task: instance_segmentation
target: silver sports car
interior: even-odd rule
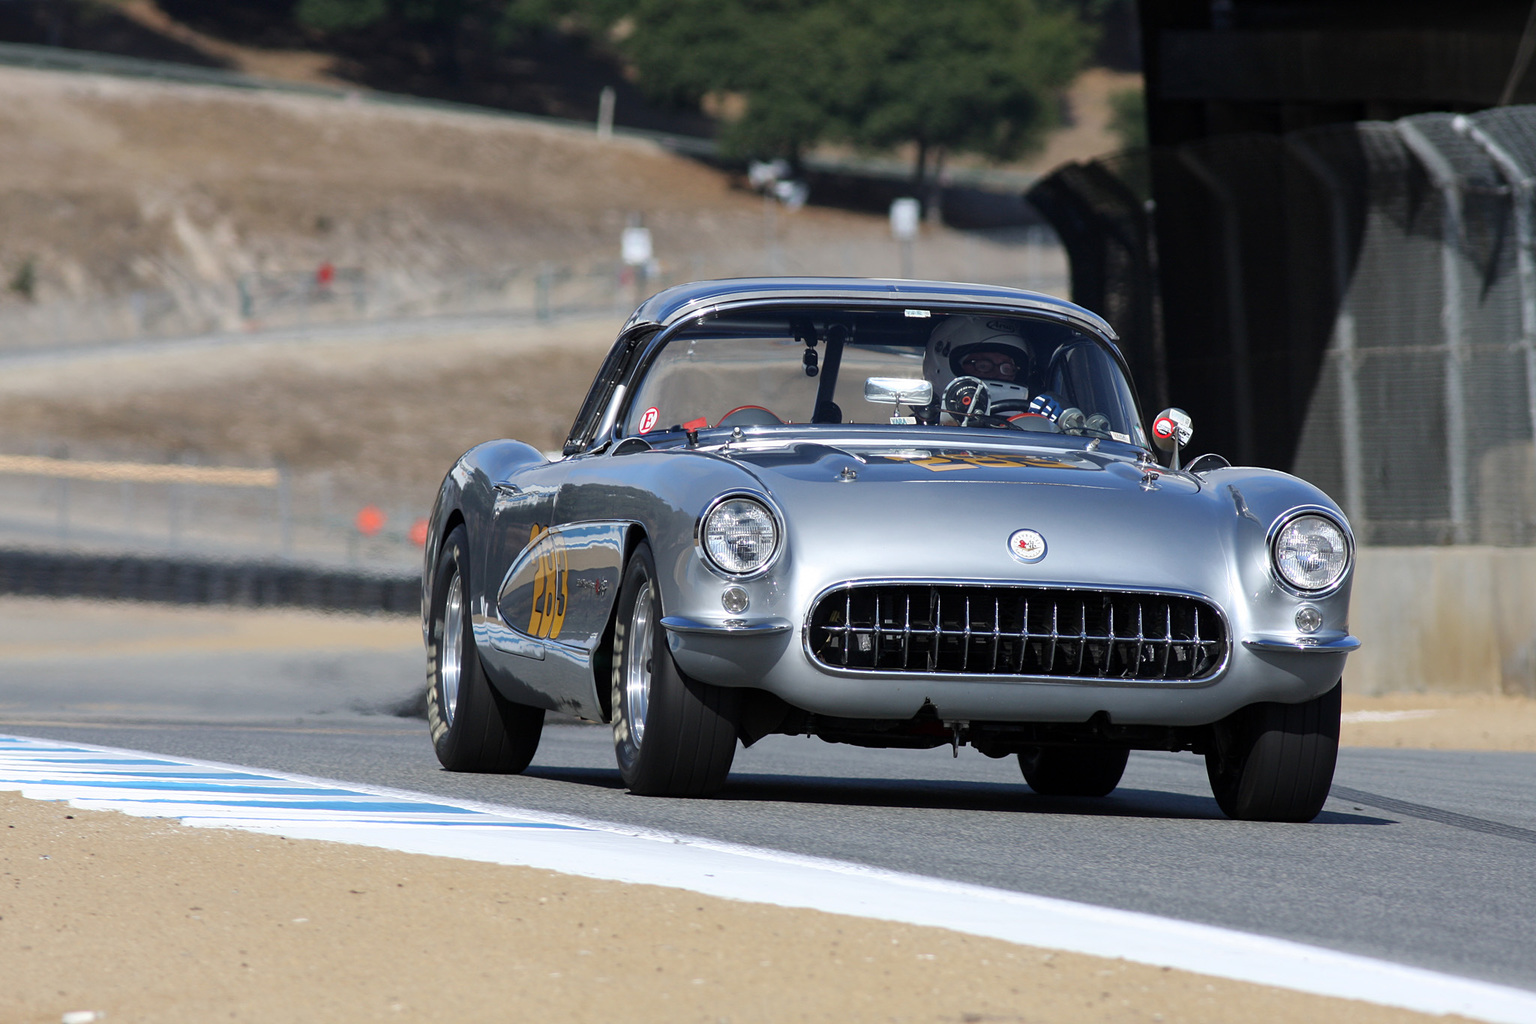
[[[1292,476],[1205,456],[1179,468],[1192,425],[1180,409],[1165,410],[1145,429],[1113,329],[1095,314],[1060,299],[1013,289],[928,282],[827,279],[748,279],[687,284],[653,296],[633,314],[598,371],[559,458],[514,440],[487,441],[464,454],[445,476],[430,523],[422,582],[430,733],[441,763],[452,771],[521,772],[533,759],[547,709],[611,724],[621,778],[636,794],[706,795],[724,785],[737,747],[777,732],[869,747],[972,747],[991,757],[1017,756],[1026,784],[1043,795],[1097,797],[1115,789],[1133,748],[1203,754],[1218,805],[1235,818],[1305,821],[1317,816],[1329,791],[1336,757],[1342,666],[1358,642],[1346,628],[1354,543],[1344,514],[1323,492]]]

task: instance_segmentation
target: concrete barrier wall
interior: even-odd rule
[[[1350,658],[1345,676],[1346,687],[1354,693],[1437,692],[1506,694],[1536,697],[1536,549],[1480,547],[1361,548],[1351,606],[1351,628],[1364,647]],[[104,556],[36,551],[0,550],[0,593],[256,606],[273,605],[415,614],[419,606],[419,580],[413,576],[386,576],[275,563],[228,563],[135,556]]]
[[[1423,692],[1488,693],[1536,697],[1536,548],[1457,547],[1361,548],[1351,604],[1351,631],[1363,641],[1362,649],[1350,658],[1345,675],[1346,689],[1356,693]]]

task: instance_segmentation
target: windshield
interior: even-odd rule
[[[706,319],[678,329],[655,356],[634,391],[621,428],[626,435],[718,427],[784,424],[885,424],[903,427],[933,425],[1075,434],[1145,445],[1132,393],[1119,366],[1104,343],[1066,323],[1036,317],[958,314],[924,309],[857,311],[802,310],[745,311]]]

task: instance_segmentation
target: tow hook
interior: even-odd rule
[[[961,738],[962,728],[967,724],[958,720],[953,720],[948,722],[951,732],[951,736],[952,756],[957,759]]]

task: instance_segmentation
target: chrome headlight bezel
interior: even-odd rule
[[[1305,506],[1292,509],[1275,520],[1266,539],[1267,558],[1270,575],[1281,588],[1296,596],[1311,599],[1325,597],[1340,590],[1351,576],[1355,555],[1355,542],[1347,523],[1335,511],[1319,506]],[[1278,548],[1284,532],[1295,523],[1308,518],[1320,519],[1333,526],[1342,536],[1344,547],[1343,565],[1330,583],[1318,588],[1309,588],[1294,582],[1287,577],[1281,568]]]
[[[785,528],[783,518],[775,504],[762,493],[737,490],[720,494],[710,501],[695,523],[694,536],[695,550],[704,565],[717,576],[734,581],[745,581],[760,578],[771,570],[781,556],[785,542]],[[734,501],[745,501],[758,505],[767,513],[774,530],[774,538],[770,553],[756,568],[737,572],[718,563],[708,550],[706,535],[711,517],[724,505]]]

